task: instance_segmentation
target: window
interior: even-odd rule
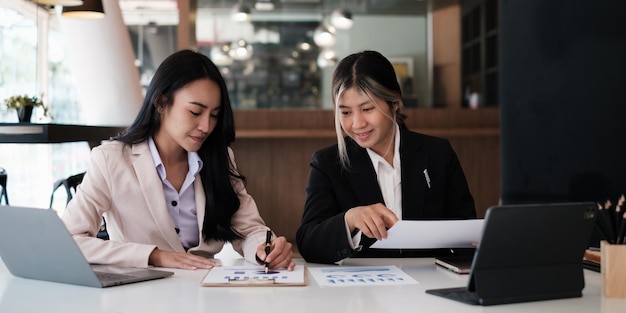
[[[4,99],[10,96],[21,94],[36,95],[37,85],[36,61],[37,59],[37,26],[35,20],[31,18],[27,18],[24,14],[12,9],[0,7],[0,99]],[[14,111],[6,109],[3,102],[0,118],[4,121],[17,121],[17,117]]]
[[[55,13],[25,1],[0,1],[0,100],[13,95],[20,94],[37,95],[43,92],[45,103],[49,108],[55,123],[78,123],[77,119],[79,113],[72,76],[68,64],[63,35],[57,26]],[[65,143],[61,144],[0,144],[0,167],[6,168],[8,175],[7,189],[10,203],[14,205],[42,207],[48,207],[53,182],[57,179],[85,170],[89,159],[89,146],[85,143]],[[3,102],[0,106],[0,123],[17,123],[17,116],[14,110],[7,110]],[[32,122],[42,121],[44,112],[36,110],[33,114]],[[38,69],[38,58],[44,62]]]
[[[36,95],[43,94],[45,104],[49,107],[51,115],[56,123],[73,123],[77,122],[79,112],[72,75],[69,70],[67,53],[63,35],[59,29],[57,17],[55,12],[35,5],[29,2],[8,1],[0,3],[0,99],[19,94]],[[2,106],[0,110],[0,122],[17,122],[17,117],[14,111]],[[33,121],[47,121],[42,110],[36,110],[33,114]]]

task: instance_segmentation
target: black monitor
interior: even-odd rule
[[[626,57],[626,38],[622,29],[614,25],[621,20],[620,12],[626,9],[626,2],[602,0],[591,3],[583,0],[564,0],[552,1],[548,4],[542,0],[527,0],[507,3],[499,8],[500,85],[502,170],[502,204],[511,204],[583,201],[604,202],[607,198],[615,201],[621,193],[626,193],[626,88]]]

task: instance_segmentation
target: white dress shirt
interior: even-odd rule
[[[197,219],[197,214],[194,188],[192,188],[196,176],[200,171],[203,164],[196,152],[187,152],[188,157],[189,169],[179,192],[172,185],[167,179],[167,174],[153,139],[150,137],[148,142],[158,175],[161,179],[164,191],[166,204],[179,238],[183,246],[186,250],[199,244],[199,227]]]

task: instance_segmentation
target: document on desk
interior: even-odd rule
[[[306,285],[305,265],[297,265],[293,271],[289,271],[286,269],[273,269],[266,273],[264,266],[247,265],[249,266],[226,266],[214,267],[206,274],[201,283],[202,286],[234,286],[302,286]]]
[[[473,247],[473,243],[478,243],[482,234],[482,230],[484,219],[468,219],[464,220],[402,220],[397,222],[393,227],[388,230],[388,238],[375,242],[370,248],[389,249],[421,249],[444,248],[469,248]]]
[[[309,271],[320,287],[366,286],[387,285],[402,285],[419,284],[417,281],[393,264],[392,266],[346,266],[324,267],[309,267]]]

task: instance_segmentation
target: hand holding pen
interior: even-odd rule
[[[271,269],[286,268],[291,272],[295,267],[295,263],[292,259],[293,252],[292,249],[292,244],[288,242],[284,236],[276,237],[272,242],[272,234],[271,230],[267,230],[266,235],[265,242],[258,246],[256,253],[258,262],[264,265],[267,272]]]

